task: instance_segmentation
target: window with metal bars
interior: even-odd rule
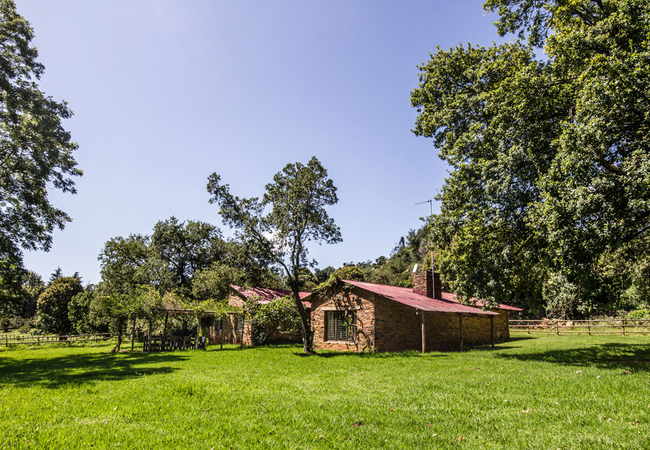
[[[326,336],[328,341],[354,341],[354,325],[356,322],[356,316],[354,312],[347,311],[327,311],[326,318]]]

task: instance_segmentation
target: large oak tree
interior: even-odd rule
[[[550,313],[569,315],[588,310],[593,303],[613,301],[603,290],[598,268],[603,256],[635,241],[650,228],[650,3],[630,0],[488,0],[483,8],[498,13],[497,32],[503,36],[513,32],[516,38],[511,42],[486,48],[469,45],[438,51],[420,69],[420,84],[411,94],[412,105],[418,109],[415,134],[432,138],[442,157],[452,169],[439,197],[442,201],[441,212],[431,219],[438,244],[444,249],[440,265],[452,287],[462,295],[526,304],[534,309],[545,303]]]

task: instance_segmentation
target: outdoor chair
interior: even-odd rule
[[[161,341],[159,337],[152,337],[151,342],[151,346],[150,350],[153,351],[159,351],[161,347]]]
[[[184,350],[187,349],[191,348],[191,336],[184,336],[183,338],[183,342],[182,347]]]
[[[206,350],[206,338],[205,336],[201,336],[199,339],[199,349],[204,350]]]

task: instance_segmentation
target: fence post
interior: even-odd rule
[[[556,322],[556,332],[559,337],[559,322],[560,321]]]
[[[590,324],[590,319],[588,322],[588,333],[591,337],[590,327],[591,329]]]
[[[625,336],[625,324],[626,320],[624,319],[622,320],[623,328],[623,336]]]

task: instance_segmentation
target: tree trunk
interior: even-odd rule
[[[123,325],[121,322],[118,326],[118,341],[116,345],[111,352],[119,352],[121,348],[122,339],[123,331]]]
[[[301,321],[301,331],[303,342],[303,353],[307,354],[312,352],[312,345],[311,332],[309,322],[306,311],[302,302],[300,299],[298,292],[291,292],[295,303],[298,310]]]

